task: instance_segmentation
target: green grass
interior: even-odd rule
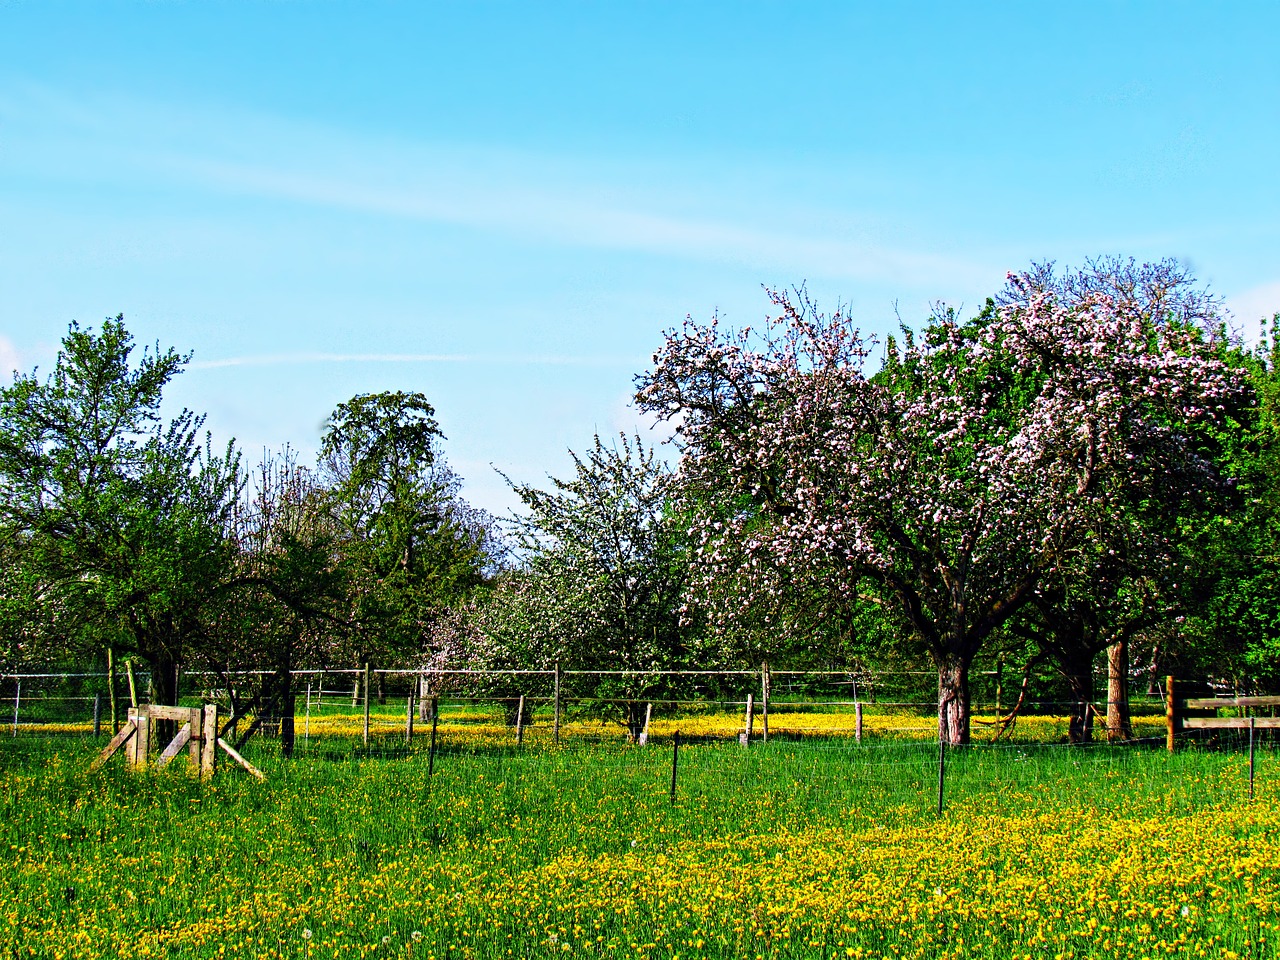
[[[1241,753],[1205,749],[1001,747],[948,752],[944,817],[937,815],[937,746],[901,741],[688,745],[681,748],[676,803],[670,803],[671,748],[601,743],[557,749],[442,742],[430,779],[424,741],[408,747],[390,737],[369,749],[333,739],[298,761],[283,762],[269,743],[246,751],[269,777],[261,784],[226,767],[204,785],[180,769],[136,776],[115,765],[90,775],[94,744],[75,740],[8,740],[0,748],[0,945],[12,956],[564,956],[1047,956],[1276,956],[1280,816],[1276,809],[1277,757],[1268,746],[1258,757],[1258,798],[1250,805]]]

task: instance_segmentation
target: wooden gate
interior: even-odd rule
[[[126,722],[111,740],[91,766],[91,770],[99,769],[124,746],[127,767],[132,770],[146,769],[150,765],[151,743],[155,721],[170,720],[181,724],[176,735],[160,753],[155,762],[156,768],[164,767],[186,748],[192,768],[203,778],[211,778],[214,772],[219,748],[255,777],[265,780],[265,775],[218,736],[218,709],[216,704],[208,704],[201,707],[181,707],[144,704],[128,710]]]

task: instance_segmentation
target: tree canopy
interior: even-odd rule
[[[683,473],[695,486],[716,489],[745,506],[730,516],[706,511],[694,523],[707,578],[725,576],[725,564],[758,563],[802,580],[818,573],[827,592],[848,605],[858,604],[860,586],[869,584],[929,651],[939,671],[939,733],[956,744],[969,737],[968,671],[974,657],[988,637],[1026,607],[1048,581],[1089,551],[1117,536],[1126,518],[1112,509],[1118,496],[1179,504],[1216,483],[1217,467],[1195,444],[1193,433],[1220,424],[1245,395],[1244,376],[1215,356],[1201,328],[1082,284],[1048,285],[1027,274],[1011,276],[1000,301],[967,323],[942,309],[918,335],[904,329],[904,344],[888,343],[882,370],[867,369],[876,345],[862,336],[844,311],[824,315],[805,295],[772,294],[778,313],[761,331],[723,332],[715,321],[671,332],[636,394],[641,407],[679,421]]]

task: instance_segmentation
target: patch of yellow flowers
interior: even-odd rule
[[[1236,771],[1209,757],[1210,776],[1183,773],[1169,781],[1168,791],[1225,798],[1191,812],[1159,814],[1140,784],[1111,783],[1121,801],[1104,810],[1017,796],[1004,813],[974,800],[936,819],[926,807],[787,815],[785,791],[681,797],[680,804],[719,804],[723,819],[686,822],[662,800],[637,803],[633,790],[655,792],[638,766],[638,780],[592,782],[591,755],[582,757],[581,780],[562,793],[525,793],[550,755],[534,753],[429,782],[420,760],[325,769],[282,767],[267,785],[226,777],[200,788],[175,773],[131,777],[118,770],[91,778],[57,756],[38,774],[5,775],[8,850],[0,849],[0,942],[13,957],[95,958],[272,957],[534,957],[907,958],[957,960],[961,958],[1274,957],[1280,940],[1280,808],[1270,779],[1251,805],[1232,786]],[[750,829],[734,832],[732,826],[741,803],[756,804]],[[428,822],[448,836],[425,835]]]

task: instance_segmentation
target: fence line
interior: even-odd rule
[[[404,726],[407,739],[413,737],[411,711],[417,702],[421,721],[438,715],[438,704],[492,704],[489,715],[452,713],[449,724],[506,728],[517,697],[522,703],[512,729],[533,728],[548,709],[556,743],[563,718],[570,722],[570,736],[583,738],[583,717],[597,719],[610,711],[630,711],[619,730],[636,739],[639,713],[644,715],[643,739],[647,740],[651,718],[657,731],[670,728],[672,713],[705,718],[704,730],[750,739],[797,738],[926,735],[936,730],[936,701],[925,699],[882,699],[872,692],[887,687],[896,692],[894,681],[928,675],[924,671],[864,672],[857,670],[772,670],[766,666],[759,670],[498,670],[467,668],[300,668],[289,674],[308,683],[294,687],[294,717],[302,721],[303,737],[351,735],[346,725],[359,725],[365,739]],[[101,693],[87,694],[85,681],[113,678],[112,672],[0,673],[0,679],[14,682],[10,740],[21,732],[87,732],[90,719],[82,705],[92,704],[92,730],[100,731]],[[1098,701],[1039,699],[1024,703],[1015,734],[1019,742],[1059,738],[1067,732],[1065,713],[1092,714],[1087,727],[1106,737]],[[695,683],[688,696],[650,695],[643,687],[609,696],[575,689],[574,679],[590,677],[725,678],[729,689]],[[275,670],[251,670],[221,673],[191,670],[182,673],[192,697],[223,699],[236,692],[199,686],[211,680],[274,676]],[[1178,701],[1180,711],[1280,705],[1280,698],[1205,697]],[[998,700],[970,703],[974,734],[1001,724],[1002,708]],[[375,711],[369,683],[358,681],[371,675],[411,681],[408,697],[379,694]],[[1154,697],[1136,697],[1128,702],[1134,721],[1148,727],[1163,703]],[[487,689],[486,680],[559,678],[555,691],[511,685],[508,689]],[[1244,727],[1248,721],[1180,716],[1176,723],[1198,728]],[[44,681],[79,681],[79,691],[51,696]],[[479,678],[480,685],[454,690],[441,689],[437,681],[450,678]],[[822,691],[845,687],[854,683],[854,696],[824,696]],[[1253,726],[1259,731],[1280,725],[1271,719],[1256,718]],[[387,701],[402,704],[393,717],[384,716]],[[251,684],[235,702],[245,703],[257,687]],[[326,689],[326,678],[346,682]],[[363,708],[363,720],[347,712]],[[770,683],[786,677],[787,688]],[[114,691],[110,719],[116,720]],[[858,683],[870,697],[859,697]],[[319,728],[312,731],[313,713]],[[751,683],[733,684],[746,677]]]

